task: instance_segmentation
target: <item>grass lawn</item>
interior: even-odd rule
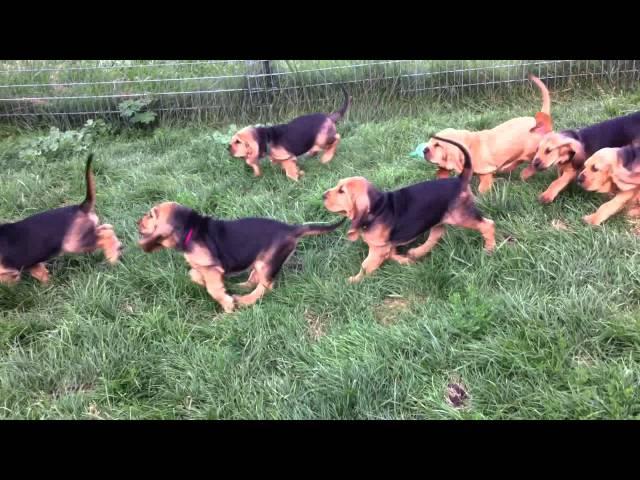
[[[153,203],[172,199],[216,217],[266,216],[290,222],[332,221],[337,219],[322,207],[321,193],[345,176],[364,175],[382,189],[393,189],[433,177],[436,169],[406,155],[429,134],[446,127],[484,129],[517,115],[532,115],[540,105],[538,96],[501,104],[471,103],[464,109],[425,106],[422,115],[364,124],[351,119],[338,127],[343,139],[336,158],[326,167],[316,159],[301,160],[306,174],[298,184],[286,179],[282,171],[266,164],[263,178],[255,179],[242,161],[230,158],[214,130],[203,128],[160,128],[147,136],[111,137],[94,147],[99,216],[113,226],[126,247],[121,264],[110,268],[100,255],[60,257],[49,263],[53,281],[45,288],[29,277],[15,287],[0,286],[0,418],[418,419],[637,418],[640,414],[640,261],[638,227],[618,216],[598,228],[583,224],[580,217],[595,210],[603,199],[573,186],[549,206],[538,205],[536,198],[555,177],[555,172],[541,173],[525,184],[517,176],[498,178],[492,192],[478,200],[483,213],[496,222],[498,248],[491,257],[484,253],[478,232],[451,228],[431,254],[411,267],[389,262],[359,285],[348,285],[345,278],[356,273],[366,253],[366,244],[348,242],[345,227],[331,235],[304,238],[277,280],[276,288],[254,307],[225,315],[204,289],[190,282],[184,258],[172,250],[146,255],[136,247],[136,221]],[[21,162],[14,151],[28,133],[0,140],[0,221],[8,221],[84,198],[83,154],[52,161]],[[566,98],[552,106],[558,129],[579,126],[638,109],[638,92],[617,95]],[[449,405],[447,386],[461,383],[469,394],[462,409]]]

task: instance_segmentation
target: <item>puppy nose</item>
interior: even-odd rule
[[[322,195],[323,200],[327,200],[326,199],[328,195],[328,191],[325,191]]]
[[[580,174],[577,179],[577,182],[581,184],[584,182],[585,178],[584,174]]]
[[[429,147],[428,146],[424,148],[423,153],[424,157],[426,158],[430,153]]]
[[[230,143],[228,146],[228,151],[231,151],[232,147],[232,146]]]
[[[535,158],[533,162],[533,166],[536,168],[539,168],[541,165],[541,160],[539,158]]]

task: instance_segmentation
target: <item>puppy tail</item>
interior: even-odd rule
[[[545,84],[537,77],[532,74],[529,74],[529,80],[536,84],[541,91],[542,95],[542,106],[540,111],[550,116],[551,114],[551,103],[550,94]]]
[[[94,210],[95,206],[96,193],[95,180],[91,169],[91,165],[93,160],[93,153],[90,153],[87,159],[85,172],[86,188],[86,196],[80,207],[83,212],[88,213]]]
[[[331,232],[335,230],[340,226],[346,221],[346,217],[336,223],[332,224],[313,224],[299,225],[295,233],[296,236],[301,237],[313,235],[318,235]]]
[[[471,157],[469,152],[465,146],[459,143],[452,140],[436,136],[432,136],[432,138],[454,145],[462,151],[464,156],[464,160],[463,169],[459,177],[462,182],[462,190],[466,189],[469,185],[473,173],[472,166]]]
[[[342,107],[337,111],[330,114],[329,117],[333,122],[337,122],[343,118],[351,104],[352,97],[350,97],[344,86],[340,86],[345,98]]]

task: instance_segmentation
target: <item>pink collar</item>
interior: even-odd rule
[[[193,228],[190,228],[189,231],[188,231],[183,243],[184,248],[187,248],[191,240],[193,233]]]

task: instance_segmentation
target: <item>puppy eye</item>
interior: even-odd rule
[[[233,143],[238,144],[242,143],[241,142],[240,140],[237,140]]]
[[[342,188],[341,186],[338,190],[338,193],[343,194],[344,192],[343,186]]]
[[[545,150],[545,154],[549,154],[551,151],[551,149],[550,148],[546,148]]]
[[[591,169],[592,172],[597,172],[597,169],[594,164],[593,166],[592,164]]]

